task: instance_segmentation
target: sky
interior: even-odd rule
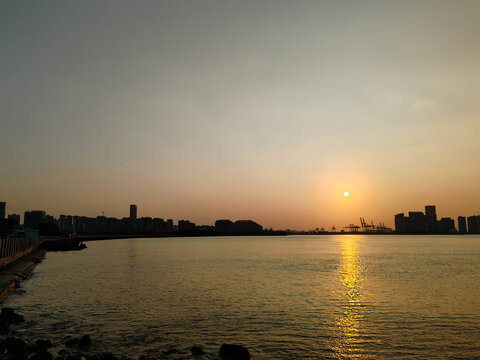
[[[281,229],[339,228],[359,221],[359,217],[393,226],[394,213],[423,210],[426,204],[435,204],[439,217],[480,214],[480,21],[480,1],[205,1],[10,1],[0,0],[0,201],[7,201],[7,214],[41,209],[56,217],[60,214],[127,217],[130,203],[138,204],[138,216],[189,219],[199,224],[213,224],[216,219],[252,219],[266,227]]]

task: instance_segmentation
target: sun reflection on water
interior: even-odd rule
[[[342,293],[344,304],[344,310],[343,315],[338,319],[336,323],[339,333],[339,338],[335,349],[340,358],[363,358],[362,350],[361,329],[361,323],[364,319],[361,301],[362,271],[358,251],[358,237],[354,236],[342,236],[340,239],[341,255],[341,262],[339,270],[339,277],[344,289]]]

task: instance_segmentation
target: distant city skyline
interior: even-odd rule
[[[116,1],[114,5],[90,0],[73,2],[57,1],[22,2],[9,0],[0,2],[0,124],[0,199],[8,204],[8,213],[22,214],[26,209],[43,209],[56,216],[63,214],[124,217],[126,204],[139,204],[139,213],[209,223],[219,218],[256,219],[266,227],[303,229],[357,223],[360,216],[393,227],[393,215],[404,209],[423,209],[424,204],[435,203],[444,218],[479,213],[480,111],[480,42],[479,1],[291,1]]]
[[[194,220],[183,217],[176,219],[161,217],[157,215],[147,214],[137,217],[138,206],[130,203],[128,214],[120,217],[106,216],[103,211],[101,215],[93,216],[86,216],[82,214],[65,213],[55,216],[43,210],[24,210],[23,222],[20,214],[12,213],[6,214],[6,202],[0,202],[0,219],[7,218],[27,228],[38,228],[39,224],[54,223],[62,233],[99,234],[122,234],[135,233],[136,229],[142,229],[140,233],[154,233],[161,234],[194,232],[198,235],[218,232],[226,226],[231,228],[235,225],[238,233],[241,226],[249,225],[244,222],[253,224],[256,231],[260,230],[296,232],[323,233],[335,232],[340,233],[389,233],[394,232],[398,234],[452,234],[456,233],[465,234],[480,234],[480,215],[472,214],[466,216],[460,215],[456,216],[456,220],[451,217],[437,216],[436,205],[425,205],[425,211],[408,211],[407,216],[403,213],[396,213],[394,217],[394,226],[390,227],[381,221],[376,223],[371,220],[360,217],[360,225],[353,223],[338,226],[321,224],[311,228],[275,228],[261,225],[251,220],[241,219],[234,222],[227,218],[223,218],[208,222],[198,223]],[[227,234],[234,230],[221,232]]]

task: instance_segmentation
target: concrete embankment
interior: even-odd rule
[[[42,261],[45,256],[45,250],[41,249],[37,249],[29,254],[24,256],[12,263],[0,269],[0,303],[3,302],[10,292],[14,290],[22,280],[26,278],[31,272],[35,266],[37,264]]]

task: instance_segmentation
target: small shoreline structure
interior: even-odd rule
[[[47,251],[78,251],[87,248],[87,247],[80,239],[74,238],[68,236],[63,238],[46,238],[39,247]]]

